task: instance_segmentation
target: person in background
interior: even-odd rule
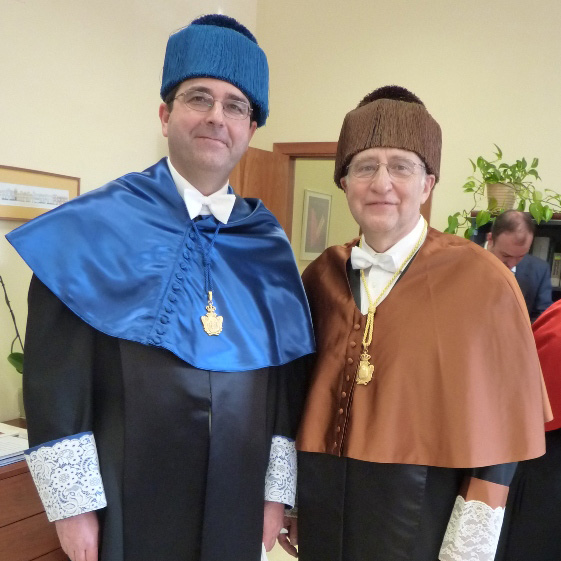
[[[140,173],[130,173],[41,216],[7,236],[34,272],[29,294],[29,313],[25,348],[24,395],[31,448],[26,452],[29,467],[50,520],[54,520],[63,550],[74,561],[259,561],[264,546],[271,549],[282,525],[284,507],[294,503],[296,459],[294,440],[304,382],[292,362],[314,351],[308,306],[288,239],[275,218],[258,199],[241,199],[228,184],[228,176],[245,152],[257,127],[264,125],[268,114],[268,64],[254,36],[236,20],[220,14],[201,17],[169,37],[164,63],[159,114],[170,155]]]
[[[561,301],[557,301],[546,310],[532,326],[539,357],[554,416],[553,420],[545,424],[546,436],[546,453],[542,457],[520,463],[514,477],[506,506],[504,524],[495,561],[558,561],[561,557],[561,541],[560,537],[561,519],[561,332]]]
[[[534,322],[552,303],[551,271],[548,263],[528,253],[532,244],[535,232],[535,226],[528,214],[514,210],[507,210],[496,217],[491,230],[487,235],[487,249],[505,264],[514,273],[525,300],[531,321]]]
[[[403,87],[385,86],[370,93],[345,118],[339,139],[335,165],[335,183],[345,192],[349,208],[363,235],[343,246],[330,247],[304,271],[303,279],[312,314],[317,348],[302,423],[299,430],[298,551],[300,561],[424,561],[493,560],[508,490],[516,462],[544,454],[543,424],[548,405],[531,328],[520,291],[511,273],[486,251],[470,241],[431,229],[419,212],[440,175],[441,128],[418,97]],[[297,522],[285,519],[290,534],[279,539],[289,551]]]

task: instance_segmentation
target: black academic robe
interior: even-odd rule
[[[509,486],[516,467],[516,463],[471,469],[460,469],[400,464],[368,462],[325,454],[300,452],[298,456],[299,474],[298,502],[299,561],[437,561],[455,502],[464,484],[474,478],[504,486]]]
[[[30,287],[28,323],[25,348],[24,397],[28,419],[30,446],[92,430],[96,441],[108,507],[98,511],[101,525],[100,561],[256,561],[260,560],[265,478],[272,435],[279,435],[293,438],[302,400],[302,376],[294,377],[292,365],[241,372],[214,372],[194,368],[167,350],[108,336],[94,329],[75,315],[34,276]]]
[[[561,557],[561,509],[559,502],[561,495],[561,428],[546,433],[546,454],[539,458],[520,463],[513,480],[505,512],[504,522],[495,561],[559,561]]]

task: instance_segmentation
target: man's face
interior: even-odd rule
[[[378,251],[384,251],[408,234],[415,226],[419,218],[420,207],[427,199],[435,182],[435,175],[427,175],[417,154],[406,150],[391,148],[371,148],[356,154],[352,159],[349,167],[370,162],[374,164],[395,164],[411,162],[415,164],[413,174],[406,178],[395,178],[390,175],[385,165],[380,165],[372,179],[360,179],[353,177],[352,172],[340,180],[346,195],[351,213],[363,232],[369,245],[376,240],[385,240],[380,247],[373,246]]]
[[[494,239],[490,233],[488,236],[488,244],[487,249],[498,258],[510,269],[517,265],[528,252],[532,243],[533,237],[530,233],[521,239],[519,234],[515,232],[503,232]]]
[[[196,174],[213,173],[226,178],[245,152],[256,129],[256,123],[250,121],[251,116],[241,120],[224,117],[222,103],[217,103],[207,112],[200,112],[185,105],[182,96],[174,101],[171,113],[163,102],[160,107],[160,115],[163,135],[168,138],[169,153],[172,163],[180,173],[188,178],[190,170]],[[239,89],[227,82],[211,78],[193,78],[183,82],[177,90],[177,95],[190,90],[202,91],[212,95],[215,100],[220,101],[235,99],[249,103],[248,99]]]

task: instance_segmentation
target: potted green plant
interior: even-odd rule
[[[6,287],[3,280],[0,275],[0,283],[4,291],[5,301],[11,315],[15,330],[15,336],[11,343],[10,353],[7,358],[10,363],[14,366],[19,373],[23,373],[23,352],[14,352],[14,346],[17,340],[21,348],[23,351],[23,346],[22,342],[17,325],[15,316],[10,303],[7,293]]]
[[[480,155],[475,161],[470,159],[474,175],[469,176],[462,188],[464,192],[472,194],[474,203],[472,208],[459,211],[448,217],[448,225],[445,231],[455,235],[460,228],[465,227],[464,236],[469,239],[474,233],[475,229],[493,221],[496,216],[505,210],[512,208],[522,211],[528,210],[538,224],[551,219],[554,211],[561,210],[561,195],[551,190],[547,189],[543,192],[536,189],[534,182],[541,179],[537,170],[539,159],[534,157],[529,165],[525,158],[518,159],[512,164],[504,162],[502,149],[496,144],[495,160],[488,160]],[[472,214],[480,205],[487,192],[487,203],[486,208],[477,210],[474,223]],[[497,185],[502,191],[501,195],[496,195],[494,189]]]

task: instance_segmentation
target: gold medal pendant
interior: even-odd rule
[[[212,299],[212,291],[209,291],[208,296],[208,303],[206,307],[207,313],[205,316],[201,316],[201,320],[203,325],[204,331],[210,336],[214,335],[218,335],[222,332],[223,317],[216,314],[216,309],[213,304]]]
[[[370,356],[367,352],[363,352],[361,355],[359,364],[356,375],[356,383],[359,385],[366,385],[372,380],[374,369],[374,365],[370,364]]]

